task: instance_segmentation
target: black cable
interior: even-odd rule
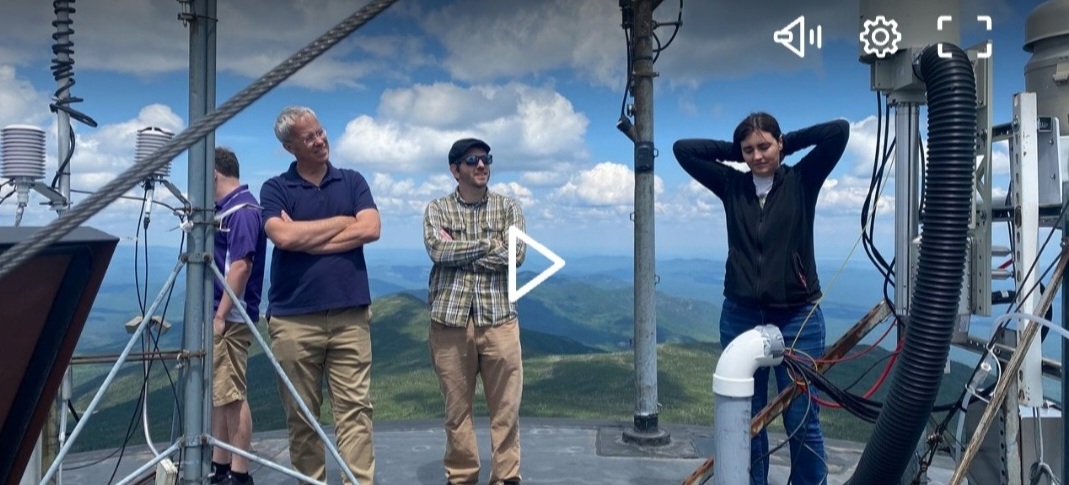
[[[898,322],[897,314],[894,309],[894,302],[890,296],[890,288],[893,284],[894,266],[894,258],[888,263],[876,246],[874,232],[875,228],[880,196],[887,180],[886,170],[897,143],[897,139],[887,142],[890,136],[889,130],[890,124],[890,108],[885,106],[884,98],[878,92],[876,96],[877,106],[877,138],[874,154],[872,174],[869,187],[862,208],[861,218],[863,247],[869,260],[880,273],[884,280],[883,292],[885,302]]]
[[[143,201],[138,223],[138,228],[135,234],[134,261],[135,290],[142,318],[149,318],[147,331],[149,336],[153,336],[153,326],[151,322],[151,315],[147,315],[147,309],[145,305],[148,301],[149,273],[147,227],[144,232],[144,292],[144,299],[141,293],[141,284],[138,280],[139,275],[138,264],[138,251],[142,236],[140,230],[147,196]],[[108,481],[109,485],[114,479],[133,433],[137,420],[141,416],[142,404],[147,398],[149,378],[153,359],[149,358],[147,363],[143,367],[144,371],[141,388],[138,394],[135,411],[128,426],[127,432],[120,448],[120,452],[111,476]],[[145,346],[146,336],[142,334],[143,345]]]
[[[631,33],[634,22],[634,13],[629,0],[621,0],[622,19],[622,26],[625,38],[626,54],[626,80],[621,103],[620,118],[627,118],[626,107],[626,102],[633,83],[633,40]]]
[[[69,411],[74,419],[75,423],[81,420],[76,409],[75,408],[71,399],[67,399],[66,403]]]
[[[107,483],[110,485],[116,476],[121,463],[130,440],[136,427],[136,423],[141,414],[142,402],[145,396],[145,390],[148,384],[148,380],[146,377],[142,382],[141,388],[138,394],[138,398],[135,404],[135,409],[130,421],[122,444],[119,449],[119,455],[117,459],[111,475]]]
[[[177,409],[181,409],[181,403],[175,383],[175,380],[172,376],[170,370],[165,361],[161,361],[161,365],[163,365],[164,371],[168,378]],[[173,283],[168,291],[161,314],[161,322],[165,319],[174,289]],[[154,344],[153,353],[158,353],[160,348],[158,334],[154,336]],[[185,233],[183,232],[179,248],[180,256],[184,248],[185,238]],[[182,414],[179,412],[179,427],[181,428],[182,420]]]
[[[877,186],[877,192],[873,200],[873,205],[870,216],[871,217],[869,229],[869,243],[876,258],[886,271],[885,275],[894,275],[896,278],[894,266],[887,262],[875,244],[874,231],[879,200],[880,195],[886,182],[889,178],[886,172],[889,165],[891,165],[892,158],[897,150],[897,133],[894,138],[890,138],[891,116],[890,108],[886,107],[884,114],[884,129],[883,138],[885,146],[879,170],[879,175],[876,182]]]
[[[877,93],[878,114],[877,143],[873,163],[873,169],[868,191],[862,208],[861,221],[863,232],[863,245],[869,258],[886,280],[893,271],[874,244],[874,230],[879,202],[879,194],[882,189],[885,178],[886,167],[890,158],[890,154],[895,145],[895,141],[888,143],[889,132],[881,133],[881,126],[890,124],[889,119],[886,119],[891,109],[887,108],[887,114],[884,113],[884,106],[881,96]],[[885,149],[881,149],[881,145],[886,145]]]
[[[166,317],[173,294],[175,285],[172,284],[168,289],[168,293],[163,303],[163,307],[160,313],[160,326],[154,333],[150,330],[149,335],[152,339],[153,343],[152,354],[158,354],[160,350],[160,339],[163,329],[163,323],[166,319]],[[164,372],[167,377],[169,385],[171,389],[175,405],[175,409],[182,410],[181,401],[179,397],[175,378],[171,375],[171,370],[166,361],[161,360],[160,363],[163,367]],[[184,249],[185,235],[183,231],[178,253],[180,258]],[[179,428],[182,428],[182,413],[178,412]],[[151,370],[151,364],[154,360],[150,360],[149,370]]]
[[[882,363],[887,360],[898,355],[898,352],[890,352],[876,360],[850,384],[842,388],[843,390],[848,391],[852,390],[856,386],[876,368]]]
[[[150,270],[149,265],[149,249],[148,228],[144,227],[142,234],[144,244],[142,246],[144,266],[143,295],[145,307],[142,307],[142,315],[146,317],[152,317],[146,314],[149,303]],[[145,203],[152,204],[151,200],[149,200]],[[142,299],[139,296],[139,303]]]
[[[145,316],[147,295],[147,290],[143,301],[141,291],[141,285],[139,279],[139,262],[138,258],[139,254],[139,248],[141,237],[141,229],[145,206],[147,202],[147,197],[141,197],[142,204],[139,213],[139,217],[136,225],[134,241],[134,271],[135,284],[134,286],[137,297],[138,306],[141,316]]]
[[[148,386],[152,369],[156,359],[151,356],[147,361],[144,370],[142,385],[136,404],[137,408],[131,419],[126,436],[119,451],[119,457],[108,483],[110,484],[114,479],[128,444],[136,427],[137,418],[141,416],[142,403],[148,399],[149,390]],[[163,330],[163,325],[174,290],[173,283],[168,289],[168,293],[163,303],[163,308],[160,314],[160,325],[151,325],[151,319],[147,330],[148,338],[152,339],[153,345],[151,354],[158,354],[160,347],[160,336]],[[175,381],[166,362],[161,360],[161,364],[167,377],[178,411],[179,427],[182,428],[182,419],[181,406]],[[180,255],[184,248],[185,236],[183,232],[179,250]],[[145,249],[146,261],[146,284],[148,279],[147,270],[148,265],[147,256],[147,237],[146,240]],[[181,450],[178,462],[181,463]],[[142,340],[147,337],[143,333]]]
[[[57,30],[52,35],[53,42],[52,51],[55,57],[52,59],[50,69],[58,85],[53,97],[54,101],[49,106],[51,113],[62,111],[67,114],[73,119],[94,128],[98,126],[97,122],[87,115],[73,108],[72,104],[82,102],[82,98],[70,95],[70,90],[76,83],[74,78],[73,41],[69,38],[74,34],[73,21],[70,17],[77,11],[72,7],[75,0],[55,0],[52,5],[57,18],[50,23]],[[68,120],[67,125],[69,135],[68,148],[65,158],[61,163],[50,185],[53,190],[57,189],[61,175],[68,174],[69,165],[76,147],[76,140],[73,127]],[[66,19],[60,19],[59,15],[66,15]],[[66,60],[60,57],[66,55]]]
[[[14,194],[16,193],[16,189],[13,188],[13,189],[2,197],[0,197],[0,205]]]
[[[897,147],[897,137],[888,144],[879,167],[870,187],[870,191],[866,198],[867,204],[871,196],[871,206],[865,207],[868,218],[866,241],[866,249],[874,263],[886,279],[891,279],[893,283],[894,266],[886,260],[875,244],[875,229],[880,197],[888,179],[886,171],[892,156]]]
[[[660,53],[663,49],[660,40],[655,31],[651,31],[651,36],[654,42],[655,46],[652,51],[654,55],[651,63],[655,64],[659,57]]]
[[[1050,230],[1037,252],[1037,256],[1032,262],[1022,279],[1022,283],[1030,277],[1039,261],[1038,255],[1043,254],[1052,239],[1056,227],[1060,227],[1066,215],[1069,204],[1063,204],[1057,220],[1054,224],[1054,228]],[[1041,285],[1042,279],[1045,276],[1052,270],[1055,264],[1052,262],[1044,272],[1028,290],[1023,297],[1017,299],[1018,303],[1009,306],[1006,313],[1011,313],[1011,310],[1021,312],[1020,302],[1027,300],[1036,289]],[[1017,288],[1018,294],[1024,288]]]
[[[661,25],[674,25],[673,33],[665,44],[661,46],[658,39],[658,47],[655,51],[656,55],[662,50],[667,49],[672,43],[676,37],[682,25],[683,0],[679,0],[679,9],[676,22],[671,23],[659,24],[655,24],[655,29]]]
[[[61,174],[69,173],[67,171],[75,150],[76,140],[73,129],[69,129],[69,138],[67,154],[56,173],[51,183],[51,188],[56,191],[57,189]]]
[[[51,112],[63,111],[72,118],[91,127],[97,127],[97,122],[85,114],[71,107],[73,103],[83,102],[83,99],[69,95],[69,91],[76,83],[74,77],[73,42],[69,39],[74,33],[72,26],[73,22],[69,17],[76,12],[73,6],[76,0],[54,0],[53,4],[54,12],[58,17],[50,23],[57,31],[51,35],[53,40],[52,51],[54,55],[50,68],[54,78],[59,84],[54,94],[55,101],[49,105]],[[62,13],[69,18],[62,20],[58,18]],[[62,59],[60,55],[65,55],[68,59]]]
[[[807,361],[802,360],[795,356],[788,355],[784,357],[784,361],[793,371],[802,376],[815,387],[841,406],[845,410],[865,421],[874,423],[883,407],[883,402],[860,396],[843,390],[830,381],[828,377],[821,373],[816,371],[809,366]],[[960,398],[955,402],[933,406],[933,412],[939,412],[950,411],[960,404]]]
[[[784,357],[784,363],[790,362],[789,366],[796,372],[806,377],[815,387],[841,406],[845,410],[857,417],[867,422],[874,423],[878,417],[881,404],[869,399],[846,392],[838,388],[828,380],[826,376],[814,371],[810,371],[807,366],[796,361],[792,358]]]

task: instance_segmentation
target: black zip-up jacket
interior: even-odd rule
[[[683,139],[673,145],[675,157],[686,172],[720,198],[725,209],[729,250],[726,265],[724,296],[746,305],[785,308],[819,301],[821,294],[814,253],[814,217],[819,191],[843,153],[849,137],[849,124],[841,119],[816,125],[783,135],[783,157],[808,147],[815,147],[794,166],[782,164],[774,174],[774,180],[763,207],[759,204],[751,172],[742,172],[720,162],[727,161],[742,161],[741,149],[731,142],[703,139]]]

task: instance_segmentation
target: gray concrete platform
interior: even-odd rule
[[[631,423],[559,419],[524,418],[521,423],[522,473],[524,484],[641,484],[645,485],[678,484],[713,453],[712,427],[666,425],[662,428],[671,433],[672,444],[651,450],[635,447],[622,441],[623,430]],[[376,481],[377,485],[414,484],[445,484],[441,461],[444,448],[444,434],[439,420],[375,423]],[[116,464],[117,457],[105,458],[115,450],[103,450],[69,456],[64,465],[63,484],[106,484]],[[851,476],[862,451],[862,444],[831,440],[826,444],[830,485],[841,485]],[[285,431],[255,433],[253,447],[256,455],[286,467],[290,467]],[[116,475],[115,483],[151,459],[153,455],[143,446],[127,450]],[[769,482],[775,485],[786,485],[789,472],[789,454],[785,446],[773,456]],[[257,485],[294,484],[296,480],[254,462],[251,467]],[[485,420],[477,420],[477,438],[482,450],[483,471],[480,483],[487,483],[490,463],[488,426]],[[931,484],[948,483],[953,464],[946,458],[940,458],[929,474]],[[341,483],[338,467],[328,456],[328,484]],[[784,436],[772,434],[769,441],[773,446],[783,440]]]

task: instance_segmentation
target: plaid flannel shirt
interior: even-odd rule
[[[426,208],[424,220],[424,238],[426,247],[433,264],[429,280],[430,315],[433,322],[450,326],[465,327],[472,316],[479,327],[500,324],[516,317],[516,305],[508,300],[508,232],[510,225],[525,231],[525,222],[520,205],[515,199],[489,191],[483,199],[474,203],[466,203],[460,197],[458,190],[433,201]],[[516,241],[516,265],[521,265],[525,258],[526,244]],[[453,240],[444,240],[439,235],[439,229],[444,229]]]

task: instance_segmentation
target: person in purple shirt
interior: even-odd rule
[[[215,149],[215,168],[214,172],[217,227],[214,244],[214,262],[226,278],[226,283],[241,300],[236,303],[225,293],[221,282],[215,279],[213,330],[213,393],[212,434],[218,439],[245,451],[250,451],[252,427],[251,413],[247,400],[247,358],[252,339],[252,327],[246,324],[239,307],[244,309],[253,325],[258,322],[266,254],[266,237],[262,229],[260,206],[246,185],[240,184],[238,159],[230,149],[220,147]],[[214,471],[210,483],[252,484],[247,459],[216,446],[212,459]]]
[[[339,454],[361,485],[373,485],[375,459],[372,436],[372,407],[369,395],[372,354],[370,330],[371,300],[363,246],[380,238],[380,217],[366,179],[356,170],[339,168],[331,163],[328,136],[312,110],[305,107],[286,107],[275,122],[275,133],[284,148],[296,158],[287,171],[266,181],[261,188],[265,232],[274,244],[267,315],[272,351],[303,402],[315,414],[322,404],[322,384],[325,376],[329,387]],[[324,449],[312,425],[308,423],[291,395],[280,380],[279,386],[287,416],[291,462],[298,472],[326,482]]]

